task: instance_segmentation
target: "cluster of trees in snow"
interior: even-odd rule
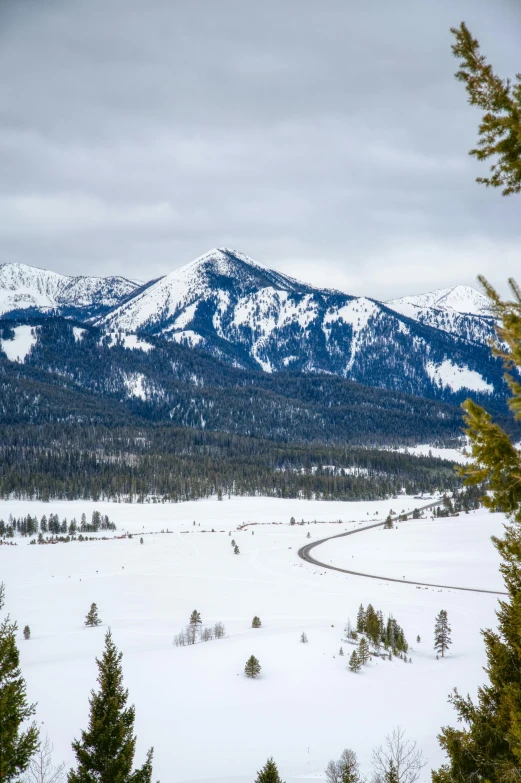
[[[226,634],[225,624],[219,621],[211,626],[204,626],[202,622],[200,611],[194,609],[191,614],[187,626],[180,632],[174,636],[173,645],[179,647],[224,638]]]
[[[434,515],[439,518],[454,516],[462,513],[467,513],[471,510],[479,508],[483,501],[472,493],[467,491],[455,490],[452,498],[447,495],[443,495],[443,506],[439,506],[434,509]]]
[[[363,635],[372,644],[374,655],[382,655],[382,646],[386,654],[391,655],[406,654],[409,648],[403,629],[391,614],[385,622],[382,610],[375,610],[371,603],[365,610],[361,603],[357,615],[356,624],[354,628],[349,619],[345,627],[345,636],[347,641],[356,642],[359,635]]]
[[[78,533],[95,533],[101,531],[116,530],[116,525],[109,519],[108,515],[102,515],[98,510],[93,510],[90,522],[88,521],[85,513],[81,514],[80,523],[74,517],[69,523],[66,517],[60,521],[58,514],[52,513],[48,515],[43,514],[40,520],[35,516],[27,515],[23,517],[16,518],[11,514],[6,522],[0,518],[0,537],[13,538],[18,532],[23,538],[38,535],[41,542],[45,533],[52,536],[65,535],[74,536]]]

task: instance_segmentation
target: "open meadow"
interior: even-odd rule
[[[417,499],[402,497],[392,501],[353,503],[237,498],[177,504],[52,503],[1,501],[0,517],[55,513],[70,520],[98,509],[118,525],[104,540],[31,546],[26,538],[15,537],[16,547],[0,546],[0,578],[6,585],[6,610],[18,622],[23,674],[27,679],[29,700],[38,702],[37,720],[55,744],[55,761],[73,762],[70,743],[87,724],[88,696],[96,677],[95,656],[102,652],[104,633],[109,626],[122,653],[125,681],[136,709],[137,763],[141,763],[148,746],[155,745],[154,778],[166,783],[193,781],[248,783],[271,754],[285,782],[322,780],[326,764],[348,746],[358,753],[363,773],[370,773],[371,749],[399,724],[421,747],[428,762],[420,781],[430,781],[430,769],[444,760],[435,738],[441,726],[456,720],[447,698],[453,687],[473,696],[484,679],[484,648],[479,629],[494,625],[497,596],[414,586],[358,577],[318,568],[299,559],[296,551],[306,543],[384,518],[391,507],[398,512],[422,505]],[[316,558],[343,567],[401,578],[501,590],[497,555],[488,537],[501,534],[504,517],[480,511],[448,519],[406,521],[396,530],[377,529],[326,543],[312,551]],[[346,666],[353,646],[344,640],[344,627],[349,617],[354,624],[360,602],[393,615],[406,632],[412,663],[374,659],[355,674]],[[186,625],[193,609],[200,611],[204,624],[225,623],[226,638],[184,647],[173,647],[173,637]],[[448,612],[453,642],[448,658],[437,660],[433,647],[434,618],[441,608]],[[261,677],[251,680],[244,676],[244,664],[252,653],[261,661]],[[98,604],[102,626],[86,629],[83,621],[92,601]],[[32,639],[25,641],[20,630],[28,623]],[[253,615],[260,616],[262,628],[251,628]],[[230,540],[235,539],[241,553],[234,555]],[[299,643],[304,630],[310,643]],[[116,538],[127,530],[133,537]]]

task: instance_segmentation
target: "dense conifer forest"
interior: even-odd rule
[[[160,499],[179,501],[218,495],[248,495],[258,493],[270,496],[357,500],[382,498],[395,495],[404,489],[409,493],[455,489],[461,482],[451,463],[427,456],[419,457],[388,450],[367,449],[362,447],[316,444],[291,444],[158,424],[132,425],[112,427],[96,423],[88,425],[61,422],[37,425],[0,426],[0,496],[50,498],[115,498],[122,497],[140,500],[151,494]]]

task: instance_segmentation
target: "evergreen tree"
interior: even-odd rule
[[[282,783],[277,767],[272,758],[270,758],[263,767],[258,773],[256,778],[255,783]]]
[[[234,554],[236,555],[240,554],[240,551],[238,545],[235,545],[234,548]]]
[[[340,647],[339,654],[339,656],[344,656],[343,647]]]
[[[417,635],[416,642],[419,643],[421,642],[421,638],[420,635]]]
[[[483,504],[491,509],[505,512],[510,519],[503,538],[492,538],[502,560],[500,568],[508,595],[506,599],[499,601],[498,631],[488,629],[483,632],[486,649],[488,682],[479,689],[476,703],[455,691],[451,699],[463,728],[444,727],[440,736],[440,743],[450,760],[433,774],[433,783],[465,783],[469,780],[501,783],[518,779],[521,766],[521,644],[519,630],[521,626],[521,482],[521,453],[486,411],[470,400],[463,405],[466,412],[466,432],[470,439],[472,460],[461,472],[466,476],[467,484],[479,485],[486,481],[489,491],[483,498]],[[491,300],[495,314],[502,322],[497,334],[508,350],[508,354],[501,348],[493,349],[496,355],[502,356],[507,365],[521,366],[521,293],[515,281],[509,281],[514,297],[513,301],[504,302],[484,278],[479,277]],[[506,375],[512,394],[510,406],[516,419],[521,419],[521,385],[514,378]]]
[[[0,625],[0,783],[18,780],[20,775],[25,772],[39,744],[38,730],[34,722],[22,732],[21,727],[35,712],[35,706],[28,703],[26,696],[26,684],[22,676],[19,664],[19,653],[16,643],[17,625],[7,617]],[[3,606],[4,596],[4,586],[0,583],[0,610]]]
[[[96,603],[92,603],[89,611],[86,616],[84,625],[91,627],[95,627],[101,624],[101,620],[98,615],[98,609]]]
[[[99,692],[92,691],[89,701],[90,707],[89,728],[81,733],[81,740],[75,740],[72,744],[77,760],[77,770],[71,769],[68,774],[68,783],[151,783],[153,749],[149,749],[144,766],[132,772],[135,750],[136,738],[133,734],[135,715],[135,706],[127,707],[128,691],[123,686],[123,675],[121,663],[122,653],[118,651],[112,639],[111,631],[108,630],[105,637],[105,647],[101,660],[97,659]]]
[[[360,639],[358,650],[358,654],[361,664],[365,664],[369,659],[369,646],[365,636]]]
[[[247,677],[252,678],[256,678],[260,674],[261,668],[260,664],[256,657],[253,654],[248,660],[245,665],[245,673]]]
[[[202,621],[201,617],[200,612],[194,609],[190,615],[189,624],[187,630],[187,639],[190,644],[195,644],[197,640],[201,635],[202,627]]]
[[[441,610],[435,619],[434,640],[434,649],[444,657],[445,652],[451,644],[451,639],[450,637],[451,629],[448,623],[448,618],[446,610]]]
[[[364,608],[361,603],[357,615],[357,633],[365,633],[365,613]]]
[[[308,642],[308,638],[305,632],[302,632],[300,639],[301,644],[302,643],[306,643]]]
[[[494,187],[501,187],[503,196],[521,192],[521,74],[517,75],[514,84],[497,76],[480,51],[479,44],[472,36],[464,22],[459,27],[450,29],[456,40],[452,47],[453,55],[460,59],[460,69],[456,74],[456,78],[465,84],[470,104],[476,106],[484,112],[479,127],[479,139],[477,147],[469,153],[481,161],[491,158],[495,161],[491,166],[491,177],[478,177],[477,182]]]
[[[369,604],[365,614],[365,631],[373,644],[378,644],[380,637],[380,623],[377,615],[371,604]]]
[[[25,640],[29,640],[31,635],[30,628],[28,625],[26,625],[23,630],[23,635]]]
[[[201,615],[199,611],[194,609],[191,614],[190,616],[189,625],[192,626],[201,626],[202,622]]]
[[[258,616],[254,616],[253,620],[252,621],[252,628],[260,628],[262,624],[260,619]]]
[[[349,661],[349,669],[354,672],[358,672],[362,665],[358,654],[356,649],[353,651]]]

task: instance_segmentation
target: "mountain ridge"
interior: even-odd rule
[[[371,386],[453,402],[467,391],[505,398],[506,393],[500,361],[490,356],[489,343],[495,334],[495,322],[486,307],[485,296],[465,285],[383,302],[369,297],[356,297],[334,289],[314,287],[271,269],[237,251],[224,247],[213,249],[166,276],[139,285],[124,278],[67,278],[69,287],[60,282],[61,300],[54,292],[57,282],[44,271],[18,265],[19,290],[26,276],[36,289],[32,300],[22,298],[27,291],[22,288],[16,302],[16,285],[2,291],[2,280],[7,277],[5,266],[0,267],[0,303],[12,300],[18,307],[2,317],[23,319],[33,315],[57,314],[99,327],[106,334],[137,334],[200,349],[234,366],[277,373],[331,374]],[[49,308],[46,299],[38,311],[38,296],[45,294],[46,280],[59,307]],[[3,351],[16,357],[16,350],[6,344]]]

